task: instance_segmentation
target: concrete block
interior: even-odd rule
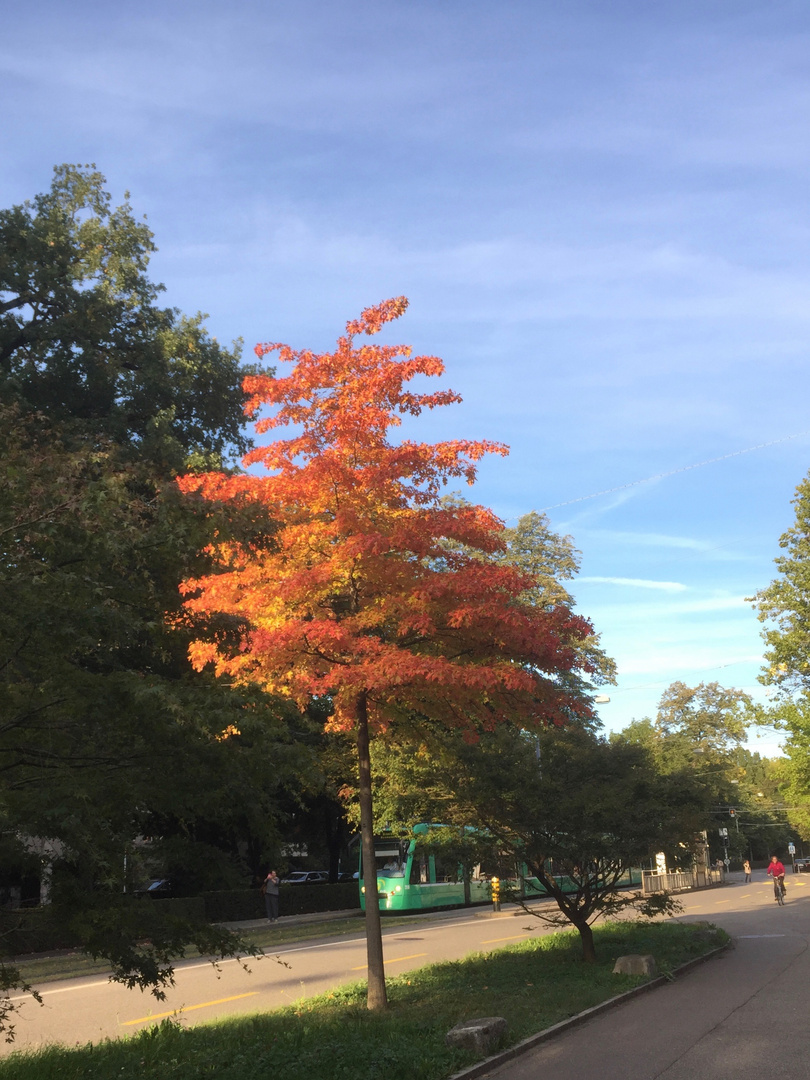
[[[495,1050],[506,1032],[508,1027],[506,1019],[499,1017],[488,1017],[461,1022],[448,1032],[446,1036],[446,1044],[472,1050],[482,1056],[486,1056]]]
[[[653,956],[649,954],[630,954],[617,958],[613,969],[613,973],[637,975],[644,975],[653,976],[657,975],[657,967],[656,962]]]

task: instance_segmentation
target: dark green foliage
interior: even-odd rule
[[[763,636],[768,646],[766,657],[767,665],[760,680],[785,692],[788,699],[792,693],[802,697],[810,693],[810,477],[806,477],[798,487],[793,502],[796,509],[795,523],[778,541],[784,553],[775,560],[778,576],[754,597],[760,620],[766,624]]]
[[[690,859],[693,836],[705,823],[703,794],[688,771],[662,774],[649,750],[643,745],[621,742],[610,743],[579,727],[553,728],[533,734],[502,727],[494,732],[482,733],[477,743],[466,743],[460,736],[435,733],[435,737],[413,748],[376,748],[375,763],[380,780],[376,806],[381,819],[401,827],[414,820],[435,821],[459,827],[476,825],[518,864],[525,862],[555,899],[561,912],[551,920],[572,923],[580,931],[586,953],[592,948],[590,924],[600,915],[610,915],[634,900],[619,887],[629,868],[645,863],[659,850]],[[562,891],[555,878],[564,874],[578,885],[573,893]]]
[[[356,909],[360,907],[358,885],[355,881],[335,884],[280,886],[279,912],[280,916]],[[265,918],[264,902],[260,890],[236,890],[206,893],[201,896],[205,906],[205,917],[210,921],[227,922]]]
[[[127,918],[117,924],[104,913],[149,876],[172,874],[181,892],[246,884],[279,838],[276,796],[282,786],[303,788],[313,755],[294,746],[285,711],[258,694],[235,692],[221,681],[192,672],[185,654],[190,637],[233,632],[227,623],[189,626],[180,618],[179,582],[200,567],[198,553],[222,522],[201,513],[173,485],[177,471],[222,466],[248,446],[242,427],[242,375],[238,351],[223,349],[206,333],[200,317],[189,319],[156,304],[160,290],[145,273],[154,240],[127,204],[114,210],[101,178],[91,167],[57,168],[52,189],[32,202],[0,213],[0,791],[3,886],[35,876],[50,884],[52,901],[91,952],[107,955],[137,980],[151,981],[184,934],[208,934],[175,925],[158,960],[140,954],[124,941]],[[267,533],[273,525],[243,506],[237,527]]]
[[[205,332],[200,314],[190,319],[155,303],[162,289],[147,278],[148,257],[156,250],[151,230],[136,220],[128,203],[113,209],[101,175],[91,166],[58,166],[50,191],[25,204],[0,212],[0,400],[42,413],[83,439],[107,439],[153,461],[167,477],[195,462],[216,467],[223,458],[248,446],[242,426],[242,375],[238,349],[229,353]]]
[[[761,682],[776,688],[777,696],[769,705],[760,709],[759,722],[784,732],[787,759],[783,764],[783,800],[792,808],[788,815],[791,825],[805,838],[810,837],[810,682],[810,475],[799,484],[793,501],[796,512],[794,525],[778,540],[783,553],[775,560],[778,576],[753,598],[765,628],[762,633],[769,650],[765,653],[766,665],[760,677]]]

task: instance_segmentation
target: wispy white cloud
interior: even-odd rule
[[[686,585],[676,582],[634,578],[602,576],[584,576],[577,579],[581,583],[597,583],[639,588],[658,590],[669,592],[681,592],[687,589]]]
[[[633,627],[636,632],[643,632],[643,627],[648,625],[653,616],[659,625],[666,619],[673,624],[684,618],[694,634],[693,616],[728,613],[741,619],[744,624],[757,628],[759,624],[750,604],[741,596],[691,596],[687,599],[676,599],[673,594],[681,593],[682,589],[669,589],[671,600],[651,596],[645,599],[617,600],[613,602],[588,602],[587,614],[596,623],[597,627],[612,626],[625,632]],[[580,582],[589,580],[581,577]]]
[[[621,662],[620,681],[616,691],[626,692],[635,689],[637,683],[657,682],[666,687],[672,680],[671,671],[678,671],[680,680],[691,684],[702,681],[726,681],[737,686],[741,674],[746,675],[739,670],[746,666],[757,672],[762,661],[761,655],[752,653],[742,656],[730,652],[728,642],[722,641],[713,649],[682,643],[657,644],[644,651],[639,650]]]
[[[654,532],[638,532],[604,529],[588,530],[589,536],[594,539],[626,545],[660,548],[684,549],[702,553],[717,553],[728,559],[741,560],[748,558],[742,553],[726,551],[730,546],[744,543],[745,537],[738,537],[720,542],[692,537]]]

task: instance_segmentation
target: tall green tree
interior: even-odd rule
[[[611,738],[615,741],[643,746],[652,753],[661,772],[665,774],[688,769],[706,791],[707,804],[733,801],[736,785],[744,776],[737,762],[738,754],[754,716],[751,698],[745,692],[712,682],[691,687],[679,681],[672,684],[663,692],[654,721],[647,718],[635,722]]]
[[[794,500],[795,522],[778,540],[783,553],[775,561],[778,576],[752,598],[764,625],[763,636],[767,646],[765,662],[760,681],[774,689],[774,698],[759,713],[759,721],[784,733],[786,760],[783,766],[783,804],[790,806],[789,819],[803,837],[810,837],[810,475],[798,485]]]
[[[65,919],[77,919],[76,895],[85,918],[76,933],[90,948],[113,958],[120,978],[151,983],[171,966],[139,946],[123,916],[103,914],[132,883],[124,875],[124,855],[135,836],[154,834],[156,824],[197,846],[200,857],[225,866],[210,839],[231,850],[246,829],[272,842],[275,789],[291,781],[302,754],[291,743],[281,710],[261,694],[237,692],[188,666],[186,644],[202,632],[229,634],[233,626],[181,619],[178,583],[207,564],[198,555],[221,522],[199,514],[172,482],[177,471],[227,463],[249,445],[242,429],[243,367],[238,348],[226,350],[208,335],[199,316],[189,319],[156,303],[161,289],[146,276],[153,235],[126,204],[113,209],[101,175],[90,167],[57,168],[51,191],[0,214],[0,659],[0,826],[6,837],[17,837],[21,860],[32,841],[53,857],[52,900],[65,905]],[[239,534],[264,535],[274,527],[254,507],[244,507]]]
[[[50,190],[23,204],[0,212],[0,400],[43,414],[83,444],[103,436],[138,460],[146,459],[167,479],[191,465],[217,465],[244,452],[249,444],[243,428],[241,381],[246,371],[239,358],[239,348],[225,349],[205,331],[203,314],[188,317],[156,303],[164,287],[151,281],[147,273],[150,255],[156,250],[153,235],[145,222],[136,220],[128,201],[114,208],[103,177],[93,166],[57,166]]]
[[[775,560],[777,575],[769,585],[755,594],[753,601],[758,610],[759,620],[766,624],[762,634],[768,648],[765,655],[766,665],[760,678],[763,683],[775,687],[788,698],[792,695],[807,696],[810,692],[810,477],[806,477],[798,487],[793,502],[796,510],[795,523],[780,537],[779,544],[784,553]]]
[[[655,719],[645,718],[612,735],[611,742],[640,746],[651,754],[657,769],[665,776],[678,774],[686,778],[700,795],[705,813],[705,821],[713,857],[725,855],[726,846],[720,842],[719,828],[731,826],[728,849],[732,857],[742,856],[748,849],[748,841],[759,843],[761,830],[741,834],[738,821],[731,821],[730,809],[742,813],[746,821],[761,818],[761,797],[756,796],[764,767],[743,746],[749,727],[756,720],[756,711],[748,693],[712,682],[692,687],[676,681],[663,692]]]

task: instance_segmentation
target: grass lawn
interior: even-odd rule
[[[411,974],[388,980],[390,1007],[387,1013],[373,1016],[365,1009],[365,985],[355,984],[274,1012],[188,1028],[167,1021],[130,1038],[68,1049],[51,1048],[35,1053],[17,1053],[0,1062],[0,1080],[202,1080],[265,1080],[269,1073],[292,1080],[442,1080],[475,1059],[471,1054],[445,1047],[444,1034],[460,1020],[486,1016],[504,1016],[510,1025],[506,1046],[644,981],[641,977],[612,975],[614,958],[625,953],[652,952],[664,972],[727,941],[725,933],[673,922],[648,925],[624,922],[595,927],[598,964],[588,965],[581,960],[578,934],[571,932],[545,936],[493,952],[419,969]]]

